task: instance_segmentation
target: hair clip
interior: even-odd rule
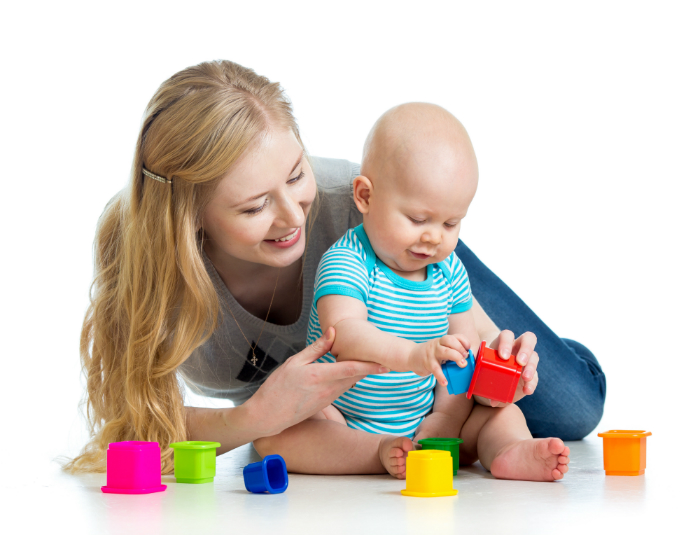
[[[142,170],[143,174],[155,180],[163,183],[170,184],[172,183],[172,180],[169,180],[165,178],[150,172],[144,167]]]

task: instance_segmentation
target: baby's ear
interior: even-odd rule
[[[359,174],[353,181],[353,197],[358,210],[363,214],[368,213],[370,200],[373,194],[373,185],[369,178]]]

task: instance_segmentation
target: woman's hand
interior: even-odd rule
[[[289,358],[271,374],[255,394],[244,404],[251,413],[252,421],[259,421],[259,431],[260,437],[275,435],[311,416],[329,405],[361,379],[368,375],[384,373],[390,370],[375,363],[354,361],[343,361],[331,365],[313,362],[331,350],[335,336],[335,329],[331,326],[323,336],[299,353]]]
[[[523,367],[522,373],[515,394],[513,402],[520,400],[525,396],[533,394],[536,388],[538,381],[537,366],[540,358],[534,349],[537,342],[536,336],[530,332],[526,332],[517,339],[514,339],[514,335],[512,331],[504,330],[491,342],[490,347],[496,350],[499,356],[505,360],[509,359],[511,355],[516,355],[516,362]],[[506,405],[505,403],[497,402],[481,398],[479,402],[495,407],[502,407]]]

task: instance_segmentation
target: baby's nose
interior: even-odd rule
[[[441,233],[436,230],[431,230],[423,233],[422,238],[421,236],[422,241],[437,245],[441,243]]]

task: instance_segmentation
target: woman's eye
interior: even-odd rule
[[[244,213],[253,215],[256,214],[260,213],[266,206],[268,202],[266,198],[264,203],[260,206],[256,208],[251,209],[244,211]]]
[[[305,174],[302,170],[299,175],[295,177],[294,177],[287,182],[288,184],[292,184],[297,182],[301,180],[305,175]]]

